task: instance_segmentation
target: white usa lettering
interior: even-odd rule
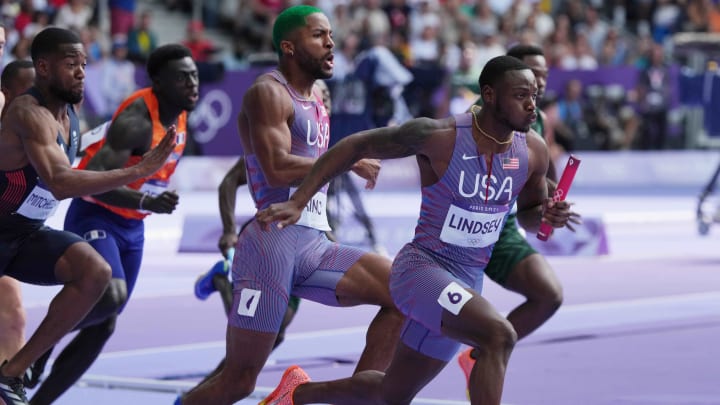
[[[509,176],[504,178],[499,186],[497,177],[485,175],[481,176],[476,172],[474,180],[471,185],[472,191],[466,191],[466,176],[465,171],[461,170],[458,185],[458,193],[465,198],[470,198],[478,196],[484,199],[492,200],[496,201],[505,200],[509,201],[512,197],[513,183],[513,179]],[[487,189],[487,195],[485,194]]]
[[[316,127],[316,134],[317,135],[313,136],[313,126],[311,120],[307,120],[307,137],[306,135],[307,144],[311,146],[315,145],[321,149],[326,149],[329,144],[329,124],[321,122],[316,122],[315,129]]]

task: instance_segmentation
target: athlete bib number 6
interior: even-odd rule
[[[447,285],[438,298],[438,302],[442,307],[450,312],[454,315],[458,315],[464,306],[473,296],[464,288],[456,282],[452,282],[448,285]]]

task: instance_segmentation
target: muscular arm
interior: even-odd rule
[[[293,113],[292,102],[284,88],[279,83],[268,80],[257,82],[250,88],[243,99],[243,110],[241,114],[239,126],[243,128],[243,120],[247,121],[247,130],[252,150],[260,165],[267,182],[273,187],[281,187],[298,184],[309,172],[315,159],[295,155],[291,154],[291,135],[288,123]]]
[[[11,103],[3,122],[3,131],[8,130],[14,132],[22,141],[27,158],[33,166],[42,180],[57,199],[62,199],[87,195],[104,192],[118,187],[133,181],[142,176],[147,172],[146,168],[135,166],[129,168],[102,172],[98,172],[73,169],[64,151],[57,145],[57,135],[61,128],[59,124],[48,110],[38,105],[34,98],[27,96],[21,96]]]
[[[124,167],[133,152],[141,155],[150,148],[152,139],[152,123],[146,107],[142,99],[138,99],[126,109],[112,122],[107,130],[104,144],[88,164],[86,168],[88,170],[103,172]],[[121,186],[113,190],[92,196],[98,200],[117,207],[137,209],[144,193],[125,186]]]
[[[431,162],[445,161],[448,157],[448,148],[452,148],[453,139],[448,135],[450,130],[454,130],[454,125],[448,120],[439,121],[426,118],[418,118],[409,121],[400,126],[385,127],[364,131],[348,136],[339,142],[319,158],[309,174],[291,198],[300,206],[304,206],[317,191],[326,183],[336,176],[350,169],[354,163],[363,158],[384,159],[400,158],[413,155],[420,155],[428,157]]]
[[[527,140],[529,156],[528,179],[525,185],[518,196],[517,205],[517,215],[518,221],[523,228],[530,232],[537,232],[540,225],[543,212],[543,204],[548,197],[547,181],[547,177],[549,162],[549,155],[547,147],[544,141],[536,132],[531,130],[527,135]]]
[[[218,191],[219,208],[224,234],[237,233],[237,226],[235,222],[236,192],[238,188],[247,183],[244,157],[241,157],[226,174],[220,184]]]

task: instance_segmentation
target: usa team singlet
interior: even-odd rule
[[[329,241],[323,231],[331,230],[326,217],[326,185],[310,200],[297,224],[280,229],[272,225],[264,232],[255,219],[240,233],[233,262],[233,282],[234,302],[229,318],[230,326],[264,332],[277,332],[286,311],[290,294],[332,306],[338,306],[335,290],[338,282],[349,268],[364,254],[362,250],[337,244]],[[308,100],[296,93],[279,71],[271,71],[270,76],[285,87],[293,103],[294,117],[290,126],[291,138],[291,154],[316,159],[327,150],[329,142],[329,117],[318,93]],[[273,187],[269,185],[255,156],[246,154],[246,167],[249,188],[257,209],[263,209],[273,203],[287,201],[294,191],[292,187]]]
[[[498,239],[508,213],[528,178],[528,151],[525,134],[516,132],[508,152],[493,155],[489,166],[484,155],[480,155],[472,135],[472,114],[456,115],[456,139],[451,161],[445,173],[435,184],[422,188],[422,203],[413,241],[404,246],[395,258],[390,281],[390,292],[397,306],[407,317],[401,337],[404,343],[425,355],[447,361],[453,357],[461,344],[444,336],[440,332],[442,312],[446,310],[456,315],[471,296],[465,289],[472,288],[481,293],[483,272],[490,258],[494,244]]]

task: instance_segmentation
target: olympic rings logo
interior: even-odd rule
[[[188,119],[189,123],[194,129],[194,138],[200,143],[208,143],[217,136],[218,130],[227,125],[230,120],[232,112],[232,101],[226,92],[218,89],[215,89],[210,91],[204,96],[190,115]]]

